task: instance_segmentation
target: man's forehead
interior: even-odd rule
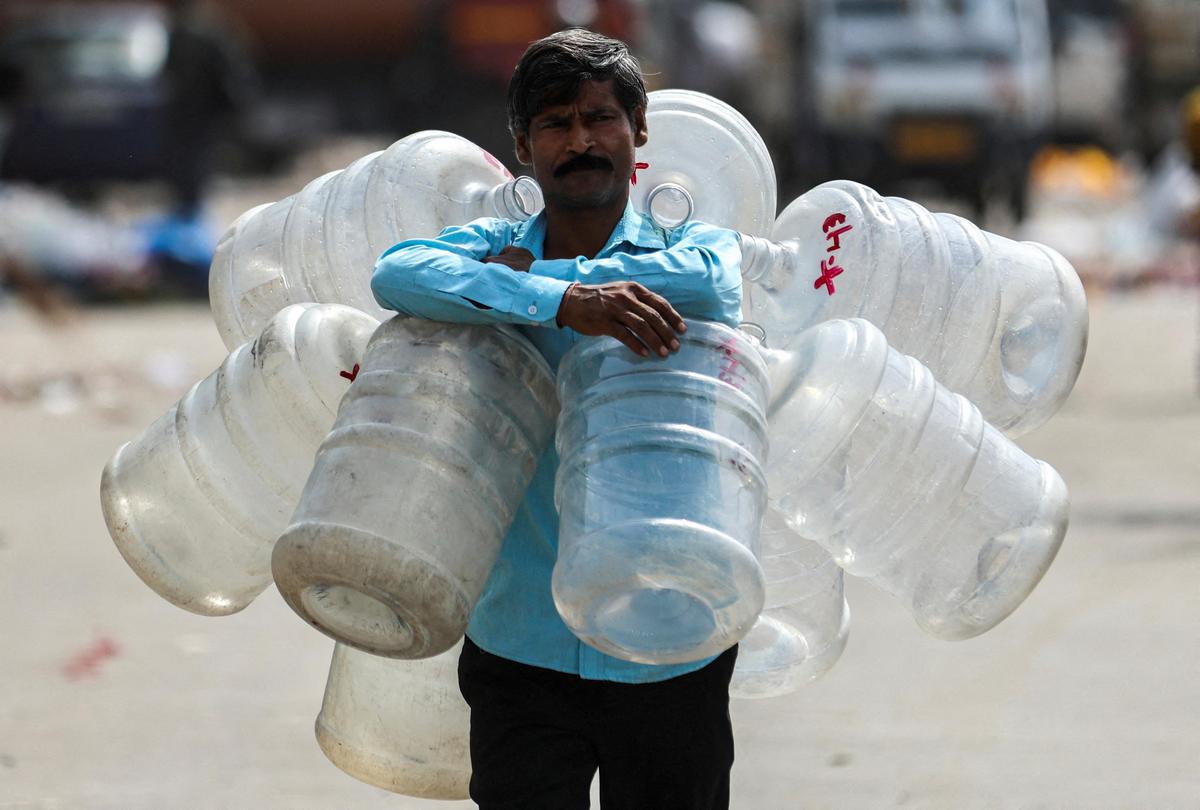
[[[578,90],[573,99],[543,105],[533,118],[554,115],[558,115],[568,112],[575,107],[579,107],[583,109],[596,109],[608,107],[622,108],[619,100],[616,95],[612,79],[598,80],[591,79],[581,82]]]

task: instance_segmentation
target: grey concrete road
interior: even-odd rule
[[[738,744],[733,806],[742,810],[810,808],[1194,808],[1200,805],[1200,411],[1194,369],[1197,333],[1196,290],[1163,290],[1131,295],[1092,295],[1092,348],[1075,393],[1059,416],[1020,443],[1060,470],[1073,492],[1073,523],[1061,554],[1041,586],[1011,618],[977,640],[950,644],[925,637],[892,599],[857,581],[849,584],[854,626],[843,660],[824,678],[794,696],[734,705]],[[11,306],[0,316],[0,808],[425,808],[470,806],[402,798],[355,781],[327,763],[312,737],[332,644],[303,625],[270,589],[241,614],[217,620],[192,616],[160,600],[128,570],[107,536],[98,505],[99,472],[115,448],[138,433],[225,356],[205,308],[197,307],[90,310],[67,328],[51,329]]]

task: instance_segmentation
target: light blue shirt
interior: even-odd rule
[[[407,315],[453,323],[515,323],[556,370],[565,352],[583,337],[570,329],[557,327],[555,320],[563,293],[572,283],[597,284],[632,279],[664,297],[685,317],[712,320],[736,327],[741,315],[740,247],[734,232],[694,221],[665,231],[629,206],[595,259],[542,259],[546,225],[544,213],[524,223],[484,218],[444,230],[437,238],[404,241],[386,251],[376,265],[371,288],[380,305]],[[467,634],[481,649],[514,661],[589,678],[632,683],[660,681],[701,668],[712,658],[668,667],[638,664],[611,657],[579,641],[561,620],[551,596],[551,575],[557,552],[558,516],[552,499],[558,458],[552,444],[540,459],[534,478],[505,538],[495,566],[470,619]],[[536,258],[527,274],[480,261],[510,245],[525,248]]]

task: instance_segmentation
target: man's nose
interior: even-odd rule
[[[590,128],[587,123],[577,118],[570,126],[568,132],[568,149],[577,153],[582,153],[587,152],[594,143]]]

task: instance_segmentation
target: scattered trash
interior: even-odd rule
[[[160,350],[148,354],[141,363],[130,366],[92,366],[85,369],[23,367],[12,370],[0,370],[0,405],[34,406],[51,415],[60,417],[89,412],[108,421],[123,421],[135,411],[148,392],[167,392],[180,396],[202,373],[182,351]]]
[[[183,388],[196,380],[189,361],[184,353],[177,351],[156,351],[148,354],[142,364],[143,378],[157,388],[174,391]]]
[[[200,298],[207,293],[207,273],[217,241],[217,230],[205,215],[155,215],[130,223],[71,203],[51,191],[10,183],[0,183],[0,281],[29,296],[47,289],[64,290],[81,301],[136,299],[155,293]]]

